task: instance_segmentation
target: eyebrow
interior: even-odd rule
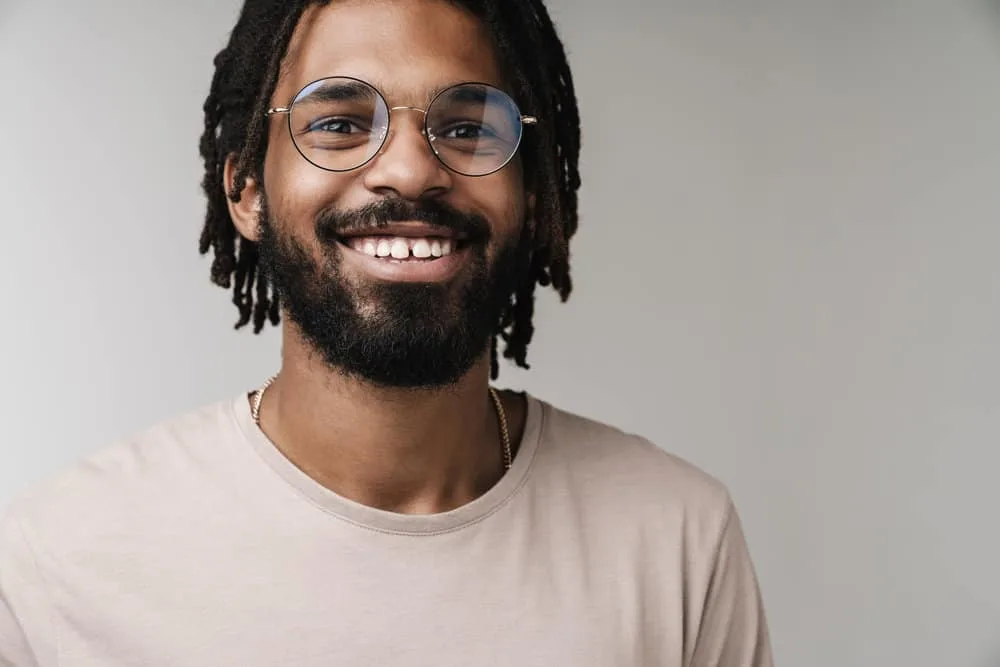
[[[296,99],[300,101],[330,102],[355,100],[373,97],[371,89],[358,82],[345,81],[341,83],[321,85]]]
[[[483,103],[487,100],[488,94],[487,90],[481,87],[475,86],[455,88],[449,91],[448,96],[453,100],[461,102],[478,103]],[[445,90],[447,90],[452,87],[446,87],[435,93],[435,97]]]
[[[313,89],[296,98],[297,101],[327,102],[348,101],[371,98],[372,94],[371,86],[388,100],[393,96],[388,88],[376,82],[372,82],[367,86],[357,81],[346,80],[335,84],[318,85]],[[454,101],[469,103],[485,103],[489,95],[486,89],[474,85],[469,87],[455,88],[463,84],[476,83],[463,80],[452,82],[438,86],[428,91],[426,103],[428,104],[447,90]]]

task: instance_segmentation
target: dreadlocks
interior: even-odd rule
[[[580,146],[579,118],[571,74],[562,44],[541,0],[453,0],[476,15],[493,34],[501,63],[509,75],[518,104],[541,120],[523,140],[521,151],[527,185],[536,197],[535,214],[525,227],[523,238],[531,252],[492,339],[492,378],[498,375],[498,337],[504,341],[503,356],[527,369],[527,348],[533,336],[534,286],[552,286],[564,302],[571,294],[569,243],[578,226],[577,194],[580,184],[578,161]],[[330,0],[247,0],[227,45],[216,57],[210,92],[204,104],[204,129],[199,146],[206,170],[201,185],[207,197],[207,210],[200,242],[201,255],[212,249],[211,282],[233,291],[233,301],[239,312],[236,329],[251,323],[256,334],[269,322],[279,324],[279,300],[269,275],[259,266],[257,245],[238,234],[229,213],[227,197],[238,202],[248,179],[261,174],[267,145],[265,113],[278,80],[283,59],[300,18],[309,6],[327,4]],[[228,156],[237,156],[233,183],[224,183],[224,168]]]

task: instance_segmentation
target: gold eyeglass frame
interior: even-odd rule
[[[491,175],[506,167],[516,156],[524,137],[524,125],[536,125],[540,122],[536,116],[521,114],[520,109],[513,97],[498,87],[486,83],[471,81],[453,84],[439,91],[428,104],[426,108],[410,106],[398,106],[390,107],[385,97],[373,84],[358,78],[347,76],[330,76],[321,78],[306,84],[296,92],[288,106],[266,109],[265,116],[285,115],[292,142],[298,152],[307,162],[322,170],[337,173],[345,173],[362,168],[382,153],[391,134],[391,117],[393,111],[412,111],[421,113],[424,117],[421,132],[436,159],[447,169],[463,176],[480,177]],[[345,169],[334,169],[317,164],[306,155],[295,140],[291,124],[291,111],[303,92],[321,82],[335,79],[357,82],[369,88],[377,95],[387,109],[386,127],[381,141],[370,157],[356,166]],[[427,112],[437,100],[450,91],[463,86],[480,86],[503,95],[510,101],[517,113],[521,124],[517,140],[509,156],[498,166],[488,172],[471,174],[459,171],[450,165],[443,159],[434,146],[435,138],[427,126]]]

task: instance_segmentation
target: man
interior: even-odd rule
[[[213,281],[233,289],[242,324],[283,323],[281,371],[256,391],[191,413],[102,452],[15,503],[4,520],[0,540],[0,662],[21,666],[281,665],[766,667],[772,663],[764,613],[737,513],[721,483],[637,437],[559,410],[534,397],[491,389],[500,353],[525,367],[535,284],[569,294],[568,244],[576,228],[578,120],[570,72],[554,29],[540,0],[337,0],[329,2],[249,1],[216,64],[201,142],[208,210],[201,250],[214,250]]]

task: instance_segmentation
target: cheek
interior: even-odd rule
[[[475,185],[476,198],[492,223],[494,235],[502,240],[518,236],[525,221],[526,205],[526,196],[520,169],[509,168],[489,176],[481,177]]]
[[[523,195],[520,194],[503,202],[501,212],[497,219],[496,227],[494,232],[497,240],[497,245],[516,244],[519,240],[526,223],[526,209]]]
[[[307,231],[311,234],[317,216],[322,210],[338,205],[354,179],[351,175],[325,171],[309,163],[285,136],[268,147],[264,168],[264,187],[273,214],[282,225],[295,230],[299,235]]]

